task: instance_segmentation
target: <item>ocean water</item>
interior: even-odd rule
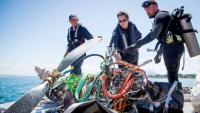
[[[0,104],[10,102],[16,101],[18,99],[22,96],[23,96],[25,92],[26,92],[33,87],[41,83],[43,81],[39,80],[39,77],[35,76],[4,76],[0,75]]]
[[[193,78],[179,78],[180,83],[181,82],[183,87],[193,87],[195,79]],[[150,81],[165,82],[168,82],[167,78],[149,78]]]
[[[0,104],[9,102],[13,102],[15,101],[24,95],[27,91],[35,86],[40,84],[43,81],[39,80],[39,77],[35,76],[4,76],[0,75]],[[180,78],[180,80],[184,86],[192,87],[194,83],[194,79],[188,78]],[[165,78],[150,78],[151,81],[167,82],[167,79]]]

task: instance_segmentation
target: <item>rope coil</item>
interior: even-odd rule
[[[129,94],[132,92],[137,92],[141,90],[142,90],[142,84],[146,85],[148,81],[144,71],[138,67],[136,66],[123,61],[116,61],[118,62],[113,62],[113,63],[109,65],[109,72],[107,73],[103,72],[102,77],[102,91],[103,95],[113,101],[112,105],[113,104],[112,108],[118,111],[122,112],[127,108],[132,105],[129,101]],[[111,66],[118,65],[119,68],[116,69]],[[137,85],[141,87],[137,87],[137,89],[133,89],[132,87]],[[144,79],[141,81],[138,80],[138,76]],[[117,81],[116,83],[114,82]],[[134,90],[136,91],[133,91]]]

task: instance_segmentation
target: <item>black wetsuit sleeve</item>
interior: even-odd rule
[[[138,40],[136,44],[135,45],[136,48],[139,48],[144,45],[150,42],[159,37],[160,34],[162,30],[163,26],[163,24],[162,23],[158,23],[155,25],[154,26],[151,32],[146,36],[142,39]]]

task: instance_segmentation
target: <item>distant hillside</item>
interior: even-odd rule
[[[146,75],[150,76],[148,75],[154,76],[158,74],[151,70],[146,70],[145,69]]]
[[[148,77],[155,78],[166,78],[167,76],[167,74],[163,75],[159,74],[147,74]],[[179,74],[179,78],[195,78],[196,76],[196,74]]]

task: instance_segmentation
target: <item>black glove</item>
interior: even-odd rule
[[[160,63],[161,59],[161,55],[157,54],[154,58],[155,64]]]

